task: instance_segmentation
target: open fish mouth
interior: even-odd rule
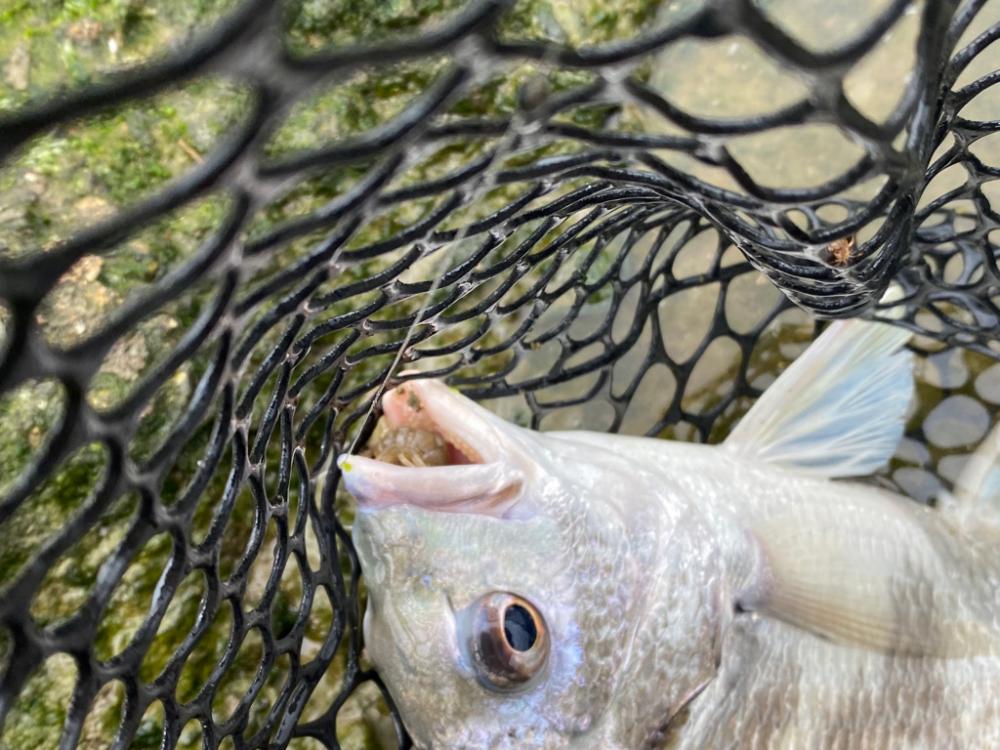
[[[490,413],[437,381],[422,380],[403,384],[385,394],[382,401],[383,415],[364,453],[360,455],[340,455],[338,462],[347,489],[357,500],[361,509],[370,510],[399,505],[411,505],[442,512],[473,513],[498,517],[506,516],[517,501],[522,484],[522,474],[503,458],[503,440]]]
[[[450,404],[453,395],[435,381],[402,384],[386,393],[382,400],[383,414],[367,447],[367,453],[377,460],[410,467],[455,465],[483,463],[482,448],[476,449],[474,435],[465,435],[460,417],[464,403]]]

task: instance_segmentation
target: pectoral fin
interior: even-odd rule
[[[833,323],[762,395],[725,442],[724,447],[750,459],[769,462],[800,473],[826,477],[860,476],[870,474],[885,464],[892,455],[902,435],[906,413],[914,390],[911,353],[899,350],[912,334],[902,329],[883,324],[855,320]]]
[[[795,519],[759,524],[754,530],[760,541],[762,572],[759,583],[740,604],[747,610],[760,612],[831,641],[887,654],[947,658],[1000,654],[1000,639],[995,627],[954,601],[947,577],[938,580],[932,571],[944,569],[932,559],[933,552],[922,546],[916,528],[901,527],[886,513],[883,527],[873,529],[866,521],[853,528],[832,533],[820,523],[810,531],[795,527]]]
[[[786,564],[775,565],[780,574],[775,576],[768,596],[760,604],[761,611],[826,639],[884,653],[929,654],[936,650],[925,633],[913,632],[900,620],[894,610],[888,581],[848,564],[820,568],[806,560],[800,560],[796,568]]]

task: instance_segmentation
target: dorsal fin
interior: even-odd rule
[[[765,392],[724,442],[726,448],[748,458],[763,461],[805,474],[827,477],[861,476],[871,473],[889,461],[901,437],[914,386],[911,352],[900,349],[910,337],[909,331],[884,324],[856,320],[834,322]]]
[[[963,520],[974,520],[986,522],[1000,529],[1000,423],[987,436],[966,464],[956,482],[949,510]]]

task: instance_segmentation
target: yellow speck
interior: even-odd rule
[[[350,472],[352,469],[352,465],[348,462],[343,462],[341,466],[342,472],[347,473],[345,472]]]

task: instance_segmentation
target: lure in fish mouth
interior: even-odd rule
[[[344,483],[359,504],[353,533],[369,594],[364,623],[365,645],[420,748],[557,748],[762,747],[938,747],[937,737],[993,738],[1000,747],[1000,541],[995,514],[997,438],[989,438],[941,512],[869,486],[831,480],[870,474],[893,455],[914,386],[905,332],[874,323],[836,323],[774,383],[722,446],[708,446],[583,432],[539,433],[511,425],[436,380],[409,381],[384,395],[382,420],[365,454],[338,457]]]

